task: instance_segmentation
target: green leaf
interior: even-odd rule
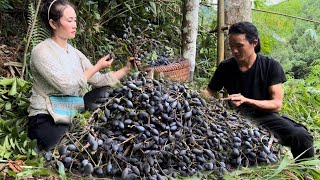
[[[65,168],[63,163],[61,161],[57,161],[58,171],[59,174],[61,179],[66,180]]]
[[[17,127],[16,126],[12,129],[11,133],[11,137],[14,138],[19,138],[19,135]]]
[[[6,159],[9,159],[11,155],[11,152],[5,152],[3,157]]]
[[[17,93],[17,82],[15,79],[12,84],[12,86],[8,94],[8,95],[13,96],[15,96]]]
[[[15,144],[12,138],[10,138],[9,141],[12,148],[13,149],[15,149]]]
[[[24,79],[17,78],[17,82],[20,87],[24,87],[27,83],[27,81],[22,80]]]
[[[273,174],[269,179],[277,175],[281,172],[290,164],[290,161],[288,157],[289,156],[285,156],[281,162],[278,168],[277,168]]]
[[[11,85],[15,80],[15,78],[4,78],[0,80],[0,85],[7,86],[7,85]]]
[[[11,110],[11,105],[12,105],[10,101],[9,100],[6,104],[5,102],[5,110],[8,110],[6,111]]]
[[[320,170],[318,169],[311,169],[310,172],[311,170],[310,174],[311,173],[314,179],[320,179]]]
[[[303,161],[299,163],[299,164],[307,166],[311,166],[320,165],[320,160],[318,159],[314,159],[316,160]]]
[[[37,156],[38,154],[33,148],[31,151],[31,155],[33,156]]]
[[[11,99],[7,97],[8,96],[2,95],[2,98],[6,100],[7,100]]]
[[[94,12],[95,18],[96,20],[100,20],[101,18],[100,14],[96,12]]]
[[[5,111],[4,114],[11,118],[17,117],[15,116],[17,115],[9,111]]]
[[[9,142],[9,137],[8,134],[5,138],[4,143],[3,142],[4,147],[8,150],[11,150]]]
[[[8,171],[8,175],[11,177],[15,177],[16,175],[15,171],[14,173],[10,168]]]
[[[314,142],[314,146],[316,149],[320,148],[320,140]]]
[[[14,142],[16,146],[20,153],[22,150],[20,149],[22,149],[19,145],[19,141],[18,143],[17,139],[15,139],[15,142]]]
[[[19,173],[15,176],[20,177],[35,176],[48,176],[52,174],[52,172],[50,170],[46,169],[42,168],[44,169],[32,169],[24,168],[22,172]]]
[[[35,159],[29,159],[25,161],[25,164],[28,166],[43,167],[43,162],[44,164],[43,159],[44,158],[39,158]]]
[[[151,10],[154,14],[156,17],[157,15],[157,11],[156,4],[152,1],[150,1],[149,4],[150,4]]]
[[[28,141],[26,139],[23,143],[23,147],[26,147],[28,143]]]

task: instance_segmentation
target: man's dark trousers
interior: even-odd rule
[[[303,125],[297,123],[288,117],[284,116],[281,116],[277,113],[272,113],[268,114],[258,115],[251,116],[254,121],[261,125],[268,130],[274,133],[275,137],[280,140],[280,144],[290,147],[294,158],[299,156],[299,160],[301,159],[313,157],[314,155],[313,141],[313,137],[307,130]]]

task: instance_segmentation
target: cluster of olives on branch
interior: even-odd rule
[[[159,39],[152,38],[158,35],[154,31],[154,26],[147,20],[143,19],[139,25],[133,25],[133,18],[130,16],[124,24],[122,24],[123,32],[122,36],[111,35],[111,38],[114,42],[114,50],[115,56],[119,59],[125,59],[129,56],[135,57],[144,64],[153,66],[160,65],[166,65],[170,63],[169,57],[173,56],[173,52],[168,46],[168,41],[160,39],[162,37],[158,36]]]
[[[278,159],[277,154],[278,148],[269,145],[270,134],[264,129],[255,126],[235,112],[227,110],[221,100],[215,99],[207,101],[200,96],[198,92],[192,90],[188,86],[165,80],[146,79],[140,72],[135,72],[127,81],[123,82],[123,86],[112,89],[103,89],[101,98],[95,101],[99,104],[92,114],[87,127],[80,131],[67,133],[64,141],[57,148],[59,153],[54,153],[59,166],[64,166],[74,173],[80,173],[84,176],[109,177],[120,177],[124,179],[160,179],[175,178],[179,176],[190,176],[202,171],[212,171],[218,176],[241,166],[248,166],[263,163],[275,163]],[[52,161],[52,155],[49,151],[46,156],[47,161]]]

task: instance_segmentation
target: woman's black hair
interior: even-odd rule
[[[64,9],[68,6],[71,6],[74,10],[75,8],[75,7],[72,3],[67,0],[44,0],[40,11],[40,17],[42,22],[45,26],[51,33],[52,35],[53,31],[53,30],[49,23],[50,18],[51,19],[59,24],[60,24],[60,19],[63,15],[63,13]],[[50,6],[50,10],[49,8]]]
[[[240,22],[233,24],[229,29],[229,35],[232,34],[245,34],[245,36],[249,43],[252,44],[254,40],[256,40],[258,41],[257,44],[254,49],[256,53],[259,53],[261,49],[261,47],[258,30],[257,29],[252,23],[248,22]]]

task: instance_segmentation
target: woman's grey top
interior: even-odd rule
[[[84,77],[83,72],[93,66],[83,53],[68,44],[67,51],[50,38],[38,44],[31,52],[30,64],[33,81],[33,86],[37,86],[37,88],[42,90],[46,95],[59,94],[77,96],[82,96],[89,83],[94,88],[105,86],[113,86],[120,82],[109,73],[103,74],[99,72],[96,73],[88,80]],[[32,87],[32,95],[30,99],[29,116],[33,116],[41,113],[45,114],[49,114],[46,107],[45,98],[40,95]]]

